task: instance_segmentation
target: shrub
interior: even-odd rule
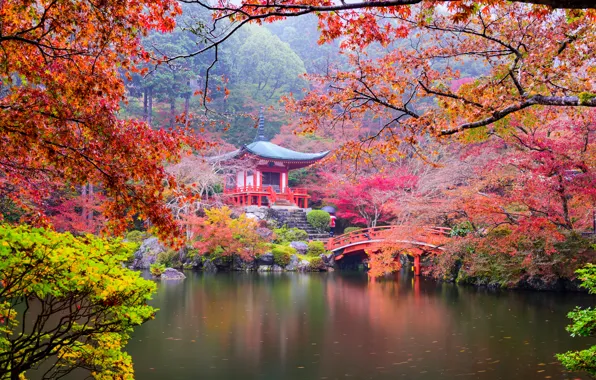
[[[275,237],[274,242],[278,244],[283,243],[289,243],[293,241],[308,241],[308,234],[306,231],[296,228],[288,228],[284,225],[283,227],[278,229],[274,229]]]
[[[580,351],[569,351],[565,353],[556,355],[563,365],[570,371],[585,371],[594,376],[596,375],[596,345]],[[574,322],[565,329],[573,336],[593,337],[596,336],[596,310],[590,307],[584,309],[577,307],[576,309],[568,313],[568,317]],[[596,294],[596,266],[592,264],[588,264],[584,269],[577,270],[577,274],[582,282],[581,286],[587,289],[592,294]]]
[[[129,246],[131,251],[125,263],[132,263],[134,260],[136,251],[139,249],[142,243],[148,236],[146,233],[137,230],[133,230],[128,233],[125,238],[125,243]]]
[[[150,271],[152,275],[156,277],[160,277],[162,275],[166,268],[165,264],[155,263],[150,265]]]
[[[358,230],[362,229],[362,227],[346,227],[343,232],[345,234]]]
[[[282,267],[287,266],[290,262],[291,256],[296,254],[296,250],[290,246],[278,245],[274,245],[271,251],[274,257],[274,263]]]
[[[322,210],[313,210],[307,214],[307,220],[310,225],[318,231],[322,233],[328,230],[329,228],[330,214]]]
[[[325,270],[325,265],[323,261],[320,257],[315,257],[310,260],[310,270],[315,271]]]
[[[459,223],[452,227],[450,234],[451,237],[457,237],[455,236],[463,237],[474,231],[472,224],[468,221],[465,221],[467,222]]]
[[[310,256],[318,256],[327,252],[324,243],[320,241],[312,241],[308,243],[308,249],[307,254]]]
[[[141,244],[148,236],[147,233],[141,231],[135,230],[131,230],[133,231],[128,232],[125,238],[125,240],[129,242]]]
[[[152,318],[155,310],[146,304],[156,287],[153,282],[141,278],[138,273],[122,267],[122,262],[130,255],[129,246],[119,241],[100,238],[90,235],[75,237],[69,233],[58,233],[53,231],[25,226],[13,227],[0,224],[0,284],[0,320],[0,378],[23,379],[26,369],[43,367],[48,378],[60,377],[76,368],[95,369],[94,379],[133,378],[132,358],[123,350],[134,327]],[[44,306],[46,318],[38,318],[40,309],[36,307],[26,307],[27,304]],[[23,322],[37,319],[37,323],[20,326]],[[59,324],[62,318],[68,322]]]
[[[168,249],[168,250],[158,253],[156,260],[156,264],[162,264],[166,266],[167,267],[175,267],[180,266],[180,259],[179,252],[175,250],[171,249]]]
[[[237,255],[246,260],[252,259],[265,252],[268,247],[268,240],[258,233],[258,224],[255,220],[248,218],[244,213],[234,219],[230,208],[224,207],[205,210],[205,218],[199,218],[193,228],[193,233],[197,236],[197,240],[193,243],[193,247],[197,249],[201,254],[231,256]]]

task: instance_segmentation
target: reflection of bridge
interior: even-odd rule
[[[327,249],[335,254],[335,260],[340,260],[349,254],[378,251],[384,247],[401,247],[408,254],[414,257],[414,271],[416,275],[420,275],[420,258],[423,254],[442,251],[441,243],[444,243],[450,232],[450,228],[436,227],[383,226],[377,227],[360,229],[329,239],[327,245]]]

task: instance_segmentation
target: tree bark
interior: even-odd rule
[[[176,99],[175,97],[171,97],[170,100],[170,122],[169,124],[170,128],[174,128],[175,122],[175,103]]]
[[[143,120],[146,121],[148,120],[148,99],[147,92],[149,91],[148,88],[145,88],[143,92]]]
[[[93,225],[94,213],[92,206],[94,203],[94,188],[93,186],[90,182],[88,185],[88,197],[89,199],[88,204],[89,210],[88,208],[88,213],[87,226],[90,227]]]
[[[83,201],[82,214],[82,219],[86,221],[87,221],[88,217],[88,201],[87,190],[87,186],[86,184],[82,186],[81,192],[81,196]]]
[[[152,116],[153,96],[153,89],[151,86],[148,90],[148,111],[147,122],[150,126],[152,123]]]

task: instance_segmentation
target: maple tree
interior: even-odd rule
[[[350,220],[354,223],[364,223],[368,227],[374,227],[380,222],[385,222],[391,219],[394,214],[389,211],[395,207],[395,203],[402,201],[404,196],[416,186],[417,181],[417,177],[408,173],[397,170],[393,173],[389,174],[378,174],[359,179],[358,183],[345,183],[339,184],[335,197],[327,199],[338,207],[337,215]]]
[[[196,0],[188,0],[214,12],[215,25],[205,36],[205,43],[188,56],[194,56],[217,48],[247,23],[273,22],[312,13],[319,19],[320,43],[339,40],[342,53],[348,57],[350,67],[331,67],[324,73],[310,76],[312,88],[305,98],[288,102],[288,109],[302,115],[300,122],[304,131],[313,132],[323,128],[335,128],[349,121],[361,126],[371,119],[384,120],[381,126],[374,134],[344,145],[344,151],[354,158],[363,157],[363,151],[393,152],[405,144],[420,143],[421,137],[431,135],[448,136],[506,121],[514,113],[524,113],[541,105],[556,107],[595,107],[592,55],[596,35],[592,27],[596,14],[590,2],[546,0],[509,2],[500,0],[484,1],[435,1],[427,0],[342,3],[334,4],[312,0],[275,2],[255,1],[236,3],[225,0],[212,4]],[[474,77],[465,72],[473,66],[476,72]],[[547,7],[547,2],[565,9],[560,10]]]
[[[195,236],[193,246],[198,249],[200,254],[212,255],[215,257],[221,256],[226,257],[238,256],[244,260],[253,260],[259,255],[264,253],[268,247],[268,241],[258,233],[258,224],[255,220],[248,218],[245,213],[236,218],[232,218],[232,212],[229,208],[224,206],[224,207],[205,210],[205,217],[199,219],[193,224]]]
[[[449,225],[454,227],[454,239],[447,244],[446,254],[436,260],[439,276],[450,276],[456,261],[463,263],[459,281],[494,281],[503,286],[515,286],[530,281],[540,281],[546,284],[555,284],[560,278],[573,279],[573,271],[589,260],[591,249],[589,241],[581,237],[581,233],[592,230],[594,218],[594,112],[556,112],[546,109],[541,112],[522,118],[514,117],[508,125],[496,128],[491,136],[469,145],[462,157],[475,159],[475,174],[456,187],[444,190],[447,201],[442,204],[444,214]]]
[[[0,379],[27,379],[26,371],[34,371],[33,378],[61,378],[79,367],[88,370],[93,377],[101,379],[133,378],[132,358],[123,351],[133,327],[153,318],[155,309],[146,304],[156,287],[154,283],[141,278],[139,274],[124,268],[121,264],[131,253],[132,245],[116,240],[101,239],[93,236],[75,237],[68,233],[58,233],[50,230],[21,226],[15,227],[0,224],[0,337]]]
[[[118,119],[119,104],[124,100],[125,90],[122,75],[147,56],[140,45],[139,37],[151,30],[170,31],[174,25],[173,18],[180,10],[173,0],[143,1],[103,1],[99,3],[64,0],[40,3],[11,0],[0,4],[0,64],[1,69],[0,129],[0,196],[9,198],[22,211],[23,221],[43,224],[48,222],[42,206],[54,186],[72,186],[94,184],[101,187],[106,200],[103,210],[108,228],[115,232],[122,232],[133,214],[150,221],[163,237],[176,233],[177,228],[163,200],[164,187],[172,178],[164,171],[163,162],[178,159],[182,147],[201,147],[191,139],[189,134],[163,130],[155,131],[141,121]]]
[[[87,234],[85,233],[97,234],[101,231],[102,227],[105,222],[102,212],[102,206],[105,201],[104,197],[100,190],[89,184],[82,186],[80,194],[75,193],[65,192],[63,196],[58,199],[53,199],[52,203],[47,212],[49,221],[56,230],[61,232],[68,231],[74,234]]]

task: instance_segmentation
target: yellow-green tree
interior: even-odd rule
[[[75,237],[68,233],[61,233],[25,226],[13,227],[0,224],[0,379],[23,379],[27,371],[44,364],[45,374],[35,377],[58,378],[77,368],[87,369],[95,379],[133,379],[132,358],[122,350],[128,339],[132,328],[152,318],[156,309],[145,304],[155,289],[155,284],[139,277],[137,273],[122,267],[121,263],[130,255],[132,247],[118,240],[109,240],[91,236]]]
[[[593,376],[596,376],[596,344],[586,349],[577,351],[571,351],[561,354],[557,354],[557,357],[566,368],[573,371],[585,371],[589,373]],[[592,337],[596,336],[596,309],[589,307],[583,309],[578,307],[567,315],[574,322],[567,327],[567,331],[574,337],[580,336],[587,337]],[[582,287],[586,288],[592,294],[596,294],[596,265],[590,264],[584,268],[577,271],[578,276],[582,281]]]

